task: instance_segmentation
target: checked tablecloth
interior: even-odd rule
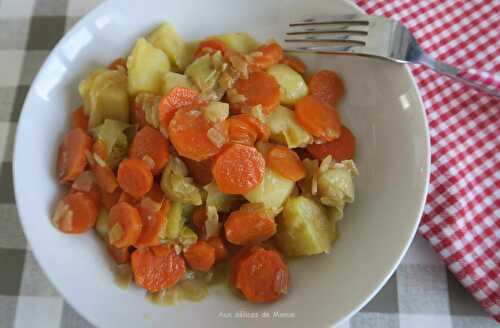
[[[470,294],[482,301],[483,306],[494,312],[495,299],[498,295],[498,278],[499,254],[499,145],[499,103],[476,93],[422,68],[415,68],[413,72],[418,80],[429,119],[433,149],[430,193],[420,231],[429,242],[418,235],[397,271],[374,299],[364,309],[340,327],[360,327],[389,328],[393,327],[488,328],[498,326]],[[40,269],[23,235],[15,205],[12,176],[12,152],[16,126],[25,96],[36,73],[51,49],[70,26],[101,1],[97,0],[0,0],[0,293],[0,328],[17,327],[92,327],[89,323],[78,315],[60,296]],[[356,3],[370,13],[396,17],[413,29],[424,47],[440,58],[456,65],[470,64],[478,68],[499,72],[500,0],[427,0],[374,0],[366,1],[360,0]],[[470,291],[461,286],[448,267]],[[478,271],[476,263],[482,264]]]

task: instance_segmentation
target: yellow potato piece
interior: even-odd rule
[[[247,33],[230,33],[216,36],[214,37],[222,41],[230,48],[239,52],[246,53],[250,52],[254,50],[259,46],[258,42],[254,39]]]
[[[266,121],[271,131],[270,139],[275,142],[282,144],[290,148],[305,147],[313,141],[312,136],[305,130],[302,127],[296,120],[293,111],[283,106],[279,106],[269,114]]]
[[[171,64],[177,69],[182,70],[191,62],[192,56],[190,57],[186,44],[174,28],[172,24],[168,23],[163,23],[147,37],[148,40],[152,45],[161,50],[167,55]]]
[[[287,105],[293,105],[301,98],[308,94],[308,89],[307,85],[301,75],[287,65],[281,64],[276,64],[269,68],[267,72],[274,77],[280,86],[282,90],[282,92],[280,100],[282,104]]]

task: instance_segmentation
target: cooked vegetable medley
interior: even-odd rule
[[[238,294],[253,303],[273,302],[286,294],[291,280],[286,261],[289,256],[310,256],[329,252],[336,235],[336,222],[342,218],[345,205],[354,201],[353,177],[358,173],[353,161],[357,139],[342,123],[337,109],[346,91],[341,78],[334,71],[307,72],[307,67],[299,58],[282,54],[283,50],[275,41],[260,44],[246,33],[234,33],[210,37],[199,42],[186,43],[170,24],[164,23],[145,38],[139,38],[126,58],[118,58],[106,68],[102,67],[90,72],[77,88],[84,104],[71,114],[71,128],[61,140],[57,161],[59,182],[69,189],[57,205],[53,217],[53,223],[61,232],[79,234],[95,228],[122,276],[128,274],[136,285],[147,290],[152,300],[173,305],[178,299],[201,300],[207,293],[207,284],[227,266],[229,273],[227,280]]]

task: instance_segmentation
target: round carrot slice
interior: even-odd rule
[[[198,107],[202,103],[197,92],[189,88],[181,87],[175,87],[167,95],[162,98],[158,107],[158,116],[160,123],[160,129],[164,130],[165,132],[168,131],[170,122],[173,118],[176,112],[181,108],[187,108],[192,109]]]
[[[101,190],[101,202],[104,207],[105,208],[109,210],[112,207],[117,203],[119,199],[122,192],[121,190],[117,188],[113,193],[108,193],[103,190]]]
[[[88,127],[88,117],[89,116],[85,115],[83,105],[72,112],[71,117],[71,124],[72,128],[79,128],[83,130],[83,131],[87,131]]]
[[[238,143],[246,145],[253,146],[257,140],[266,142],[268,140],[270,133],[269,127],[261,122],[253,116],[247,113],[232,116],[229,120],[228,128],[229,136],[229,140],[234,143]]]
[[[274,42],[269,44],[261,46],[255,50],[255,53],[262,53],[262,55],[254,57],[251,63],[251,68],[255,70],[256,69],[260,69],[264,70],[281,61],[283,57],[283,48]]]
[[[195,182],[203,186],[209,184],[213,179],[212,173],[211,171],[212,163],[210,159],[202,161],[195,161],[187,158],[183,158],[184,162],[188,168],[190,175],[194,178]]]
[[[266,163],[270,168],[284,177],[293,181],[297,181],[300,180],[306,176],[306,172],[304,167],[298,155],[292,150],[284,146],[278,145],[274,145],[268,150],[266,157]]]
[[[355,158],[354,157],[356,148],[356,138],[348,128],[342,125],[340,137],[332,141],[320,144],[312,144],[307,147],[308,152],[316,158],[321,160],[330,155],[337,161],[341,161]]]
[[[274,108],[278,106],[280,102],[280,86],[274,77],[267,73],[262,71],[257,71],[249,74],[248,79],[243,79],[241,78],[237,80],[234,86],[238,94],[244,96],[244,101],[237,103],[232,103],[231,106],[237,112],[241,112],[260,104],[262,107],[264,112],[267,113],[271,112]]]
[[[164,196],[163,192],[157,184],[155,183],[150,191],[141,201],[139,205],[139,210],[142,221],[142,229],[141,234],[138,240],[135,244],[136,247],[142,247],[158,245],[160,242],[160,235],[165,225],[168,212],[170,208],[170,203]]]
[[[124,159],[120,164],[118,170],[118,175],[117,179],[120,186],[123,190],[135,198],[139,198],[146,194],[151,188],[153,183],[153,176],[149,167],[144,161],[137,159]]]
[[[195,53],[194,52],[194,57],[197,58],[202,56],[208,53],[208,54],[212,54],[218,51],[220,51],[222,55],[226,55],[225,54],[227,47],[223,41],[214,38],[210,38],[201,42],[200,43]]]
[[[80,192],[73,192],[75,193],[70,193],[63,198],[58,204],[53,217],[53,224],[63,232],[78,234],[83,233],[91,229],[95,224],[98,214],[98,208],[92,199],[88,196]]]
[[[220,191],[230,194],[242,194],[248,192],[259,184],[263,180],[265,165],[265,161],[261,154],[253,147],[239,144],[232,144],[220,153],[216,159],[212,171],[215,180]]]
[[[135,250],[132,254],[131,258],[132,270],[134,275],[134,279],[137,284],[151,292],[156,292],[171,287],[177,283],[186,272],[186,268],[184,258],[176,253],[173,245],[160,245],[147,248],[140,248]]]
[[[233,244],[242,246],[258,244],[272,237],[276,232],[276,224],[272,218],[267,215],[262,205],[249,203],[244,205],[238,210],[231,213],[224,225],[225,232],[227,240]]]
[[[218,153],[227,140],[227,127],[223,124],[214,124],[206,120],[203,116],[200,110],[192,109],[183,109],[177,111],[170,123],[168,132],[171,142],[179,154],[184,157],[197,161],[202,161],[207,159]]]
[[[136,243],[141,233],[142,227],[142,221],[138,210],[133,206],[125,202],[119,202],[110,209],[108,220],[108,235],[109,243],[116,247],[120,248],[127,247]]]
[[[306,66],[304,62],[299,58],[295,56],[288,55],[284,55],[282,60],[280,62],[289,66],[300,74],[304,74],[306,70]]]
[[[97,185],[103,190],[108,193],[112,193],[117,189],[118,185],[114,172],[108,167],[105,161],[107,158],[107,152],[106,145],[102,141],[98,139],[93,145],[92,150],[94,157],[97,156],[98,160],[94,160],[94,162],[92,166],[92,170],[96,178]]]
[[[223,239],[219,237],[215,236],[208,239],[207,238],[207,243],[211,245],[214,248],[215,252],[215,259],[216,261],[220,261],[225,259],[229,256],[229,252],[226,245],[225,244]]]
[[[233,275],[234,286],[241,291],[248,300],[253,303],[260,303],[271,302],[276,300],[283,295],[287,293],[289,280],[289,275],[287,266],[278,252],[274,250],[268,250],[261,247],[256,247],[249,250],[243,249],[239,260],[234,262]]]
[[[184,257],[187,263],[192,269],[205,272],[209,271],[215,263],[215,249],[208,243],[206,241],[198,240],[196,243],[188,247],[184,252]]]
[[[63,183],[72,181],[78,177],[85,169],[87,162],[85,153],[90,150],[92,142],[91,137],[86,134],[81,128],[76,128],[67,132],[59,149],[58,162],[59,180]]]
[[[201,207],[200,207],[195,210],[192,216],[192,221],[193,225],[197,228],[198,232],[198,234],[202,236],[205,235],[205,222],[207,219],[207,210],[205,206]]]
[[[295,117],[301,126],[315,137],[316,137],[323,141],[330,141],[339,137],[341,128],[340,119],[336,110],[312,95],[306,95],[295,104]]]
[[[336,107],[345,94],[345,87],[343,82],[340,78],[335,72],[328,70],[323,70],[314,74],[311,78],[308,84],[309,90],[311,94],[317,97],[323,101],[334,107]]]
[[[146,126],[137,132],[131,144],[129,151],[129,155],[131,158],[135,158],[143,160],[147,157],[154,162],[154,167],[152,168],[152,172],[155,176],[160,173],[167,163],[169,158],[168,147],[168,143],[164,136],[156,129],[149,126]]]

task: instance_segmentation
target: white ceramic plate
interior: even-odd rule
[[[200,303],[184,303],[175,307],[163,307],[152,305],[138,288],[122,290],[114,283],[107,256],[96,236],[91,233],[80,236],[65,235],[54,229],[50,222],[53,207],[60,194],[55,175],[56,152],[61,137],[68,126],[69,112],[81,103],[76,85],[90,70],[128,53],[135,39],[145,34],[163,20],[169,20],[187,40],[225,32],[247,31],[263,41],[272,36],[279,40],[290,19],[312,14],[344,14],[360,12],[355,6],[343,0],[236,1],[232,0],[204,1],[189,0],[177,1],[112,1],[104,3],[81,20],[56,46],[38,74],[27,96],[17,130],[14,159],[14,179],[17,205],[26,235],[39,262],[52,282],[71,305],[92,323],[102,327],[234,327],[254,327],[257,322],[262,327],[326,327],[339,322],[359,310],[383,285],[395,269],[413,237],[421,215],[427,189],[429,166],[429,142],[423,106],[407,67],[382,61],[363,58],[307,55],[303,57],[311,69],[330,68],[340,72],[347,85],[347,96],[340,109],[345,124],[351,127],[358,140],[357,163],[361,174],[357,180],[356,204],[348,207],[340,227],[341,235],[330,254],[301,259],[290,263],[291,287],[288,295],[274,304],[253,305],[231,295],[225,286],[212,289],[208,298]],[[271,314],[271,319],[246,319],[222,318],[221,313],[235,316],[238,311],[260,314],[267,311]],[[290,316],[295,318],[283,319],[273,318],[274,311]]]

